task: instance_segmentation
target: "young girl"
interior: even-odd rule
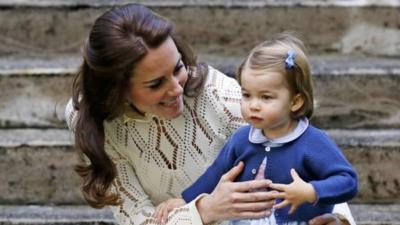
[[[313,93],[309,62],[302,49],[303,45],[301,41],[287,34],[282,34],[255,47],[240,67],[238,73],[238,80],[242,89],[241,111],[244,119],[250,124],[237,130],[225,145],[214,162],[200,178],[181,194],[185,202],[189,202],[202,193],[211,193],[223,174],[240,162],[244,162],[245,168],[236,181],[243,181],[255,179],[268,179],[272,181],[270,188],[278,191],[273,195],[277,200],[272,213],[269,217],[259,219],[231,221],[235,224],[306,224],[311,219],[318,215],[332,212],[334,204],[347,201],[354,197],[357,192],[357,174],[334,142],[322,131],[309,124],[308,120],[313,112]],[[168,201],[158,212],[179,205],[180,200],[176,199]]]

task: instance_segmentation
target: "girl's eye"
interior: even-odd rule
[[[245,98],[249,98],[251,96],[247,93],[242,93],[242,97]]]
[[[268,100],[272,98],[272,97],[267,95],[263,95],[262,98],[264,100]]]

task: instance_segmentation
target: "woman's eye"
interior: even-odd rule
[[[163,81],[161,78],[160,80],[158,80],[154,82],[149,86],[147,86],[151,89],[156,89],[160,87],[162,85]]]
[[[242,97],[245,98],[249,98],[251,96],[247,93],[242,93]]]
[[[179,64],[175,69],[174,71],[174,75],[177,75],[183,67],[183,64]]]

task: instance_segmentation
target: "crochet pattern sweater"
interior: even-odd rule
[[[104,121],[105,137],[105,149],[117,167],[117,176],[114,183],[114,191],[118,192],[123,200],[123,204],[119,206],[110,206],[119,225],[140,224],[158,224],[151,216],[157,204],[172,197],[180,197],[181,192],[195,181],[207,168],[213,162],[221,148],[237,128],[244,124],[240,112],[240,103],[241,93],[240,88],[235,80],[226,76],[213,68],[209,67],[209,74],[203,90],[197,98],[184,97],[184,112],[180,117],[172,120],[166,120],[153,116],[140,117],[136,114],[128,111],[122,116],[111,121]],[[167,225],[198,225],[202,224],[200,216],[195,205],[195,200],[169,214]],[[66,120],[70,129],[74,130],[76,118],[71,99],[66,108]],[[334,208],[352,222],[352,217],[347,204]]]
[[[119,224],[157,224],[151,216],[155,207],[158,203],[173,197],[180,197],[181,192],[198,178],[215,159],[220,149],[233,132],[243,124],[240,112],[240,99],[241,95],[240,88],[235,80],[226,76],[213,68],[209,67],[209,73],[202,93],[196,98],[184,97],[184,108],[183,115],[173,120],[167,120],[149,115],[143,118],[129,118],[127,114],[111,121],[104,121],[105,137],[105,150],[116,165],[118,175],[115,181],[115,189],[123,199],[123,204],[117,207],[111,206],[114,215]],[[202,224],[194,202],[176,210],[170,217],[168,224]],[[70,101],[66,111],[67,121],[70,127],[74,127],[74,110]]]

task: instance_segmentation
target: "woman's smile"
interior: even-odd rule
[[[179,95],[179,96],[172,99],[166,100],[161,102],[160,105],[162,105],[164,107],[171,108],[169,109],[174,109],[179,108],[181,104],[183,104],[182,98],[183,100],[183,95]]]

